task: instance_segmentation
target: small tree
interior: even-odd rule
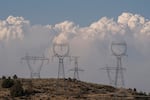
[[[19,78],[18,77],[16,74],[13,76],[13,80],[14,78],[15,80]]]
[[[8,79],[11,80],[11,78],[12,77],[8,76]]]
[[[2,76],[2,80],[6,79],[6,76]]]
[[[14,85],[11,87],[10,92],[11,96],[14,97],[22,96],[24,93],[24,92],[21,82],[18,80],[16,80]]]
[[[14,79],[13,81],[10,77],[8,78],[3,80],[2,83],[2,87],[5,88],[9,88],[13,86],[14,84]]]
[[[135,88],[132,90],[135,92],[137,92],[137,89]]]

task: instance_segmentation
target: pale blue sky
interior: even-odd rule
[[[99,20],[101,17],[106,16],[110,18],[112,18],[117,19],[117,15],[118,16],[123,12],[129,12],[142,15],[143,16],[146,18],[150,19],[150,15],[149,11],[150,9],[150,5],[149,7],[150,1],[148,0],[1,0],[0,3],[0,19],[4,19],[8,17],[9,15],[18,16],[22,16],[27,19],[31,21],[31,24],[55,24],[61,22],[65,20],[69,20],[72,21],[81,26],[86,26],[90,24],[95,21]]]

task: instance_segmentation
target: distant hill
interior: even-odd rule
[[[25,93],[23,96],[15,97],[13,98],[16,100],[114,100],[114,98],[116,98],[115,100],[122,100],[123,96],[125,99],[126,100],[138,100],[135,96],[137,93],[131,89],[117,89],[111,86],[98,84],[84,82],[75,80],[70,78],[68,79],[54,79],[50,78],[52,79],[17,79],[21,81]],[[13,97],[11,96],[9,88],[3,88],[1,87],[2,81],[2,79],[0,79],[0,100],[12,100]],[[141,100],[150,100],[148,99],[138,99]]]

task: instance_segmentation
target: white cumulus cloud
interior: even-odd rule
[[[5,20],[0,20],[0,40],[4,40],[15,39],[23,39],[24,35],[23,32],[24,34],[23,30],[23,27],[27,25],[29,25],[29,21],[23,19],[25,18],[21,17],[16,17],[10,16]]]

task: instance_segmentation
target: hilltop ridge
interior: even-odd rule
[[[122,97],[125,96],[126,100],[137,100],[133,98],[136,93],[131,89],[120,89],[115,88],[112,86],[98,84],[85,82],[69,78],[67,79],[57,79],[51,78],[49,79],[17,79],[21,81],[24,90],[28,91],[28,94],[22,95],[24,96],[14,97],[15,100],[59,100],[57,99],[64,100],[111,100],[115,97],[117,97],[114,95],[118,95],[118,99],[116,100],[121,100]],[[10,92],[9,88],[2,88],[0,85],[0,100],[12,100],[12,95],[11,97]],[[2,84],[2,78],[0,81],[0,84]]]

